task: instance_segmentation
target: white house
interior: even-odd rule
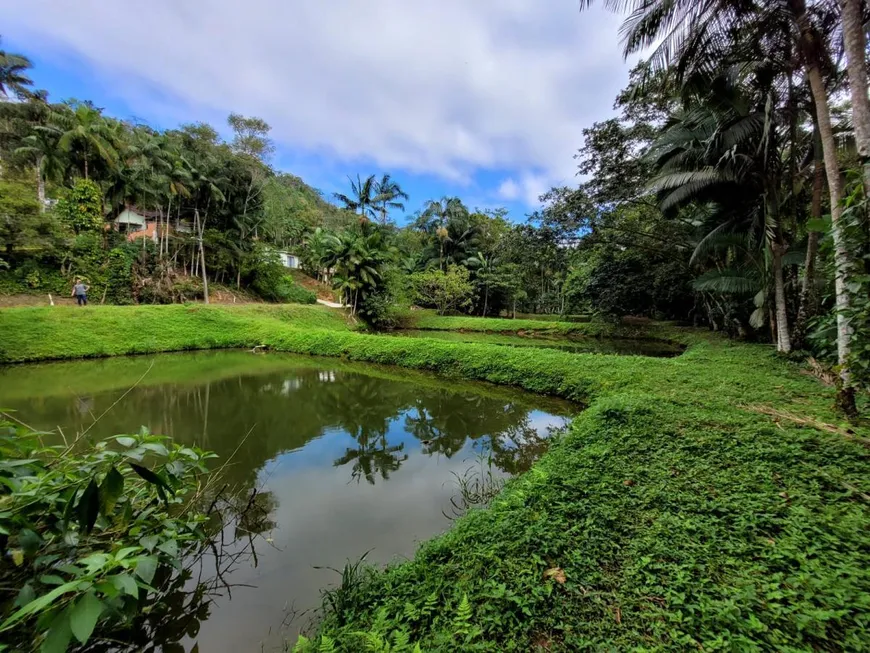
[[[288,252],[282,251],[278,251],[277,253],[282,264],[286,267],[292,269],[298,269],[300,266],[300,262],[299,257],[294,254]]]
[[[127,207],[115,218],[114,222],[116,230],[127,235],[127,239],[131,241],[142,237],[149,238],[155,242],[157,241],[158,237],[156,226],[156,220],[157,214],[149,211]]]

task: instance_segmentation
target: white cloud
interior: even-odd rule
[[[506,178],[500,185],[497,191],[497,195],[502,199],[509,201],[515,201],[520,195],[521,190],[518,184],[511,178]]]
[[[551,183],[574,176],[572,154],[582,142],[582,128],[609,115],[614,96],[626,80],[627,65],[622,62],[617,33],[619,18],[596,9],[580,14],[578,0],[442,0],[435,2],[332,0],[152,0],[146,4],[130,0],[4,0],[4,31],[26,38],[40,54],[53,53],[58,58],[72,54],[90,61],[102,78],[129,101],[154,104],[158,88],[164,115],[176,110],[189,120],[192,109],[213,119],[234,110],[263,117],[273,125],[275,137],[284,145],[349,161],[367,158],[386,168],[403,168],[462,181],[478,170],[509,170],[518,179],[500,189],[527,201]]]
[[[552,175],[523,172],[520,176],[518,181],[511,177],[505,179],[500,185],[497,191],[499,198],[508,201],[522,200],[527,206],[536,206],[540,203],[538,198],[555,185],[561,185],[567,183],[565,179],[560,179]]]

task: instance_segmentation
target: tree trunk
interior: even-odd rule
[[[842,221],[843,186],[837,158],[836,143],[832,128],[827,94],[819,65],[819,48],[816,35],[806,13],[805,0],[789,0],[793,15],[800,32],[804,61],[816,111],[829,190],[834,248],[836,305],[838,330],[837,343],[840,384],[838,395],[838,406],[849,415],[856,415],[854,392],[849,364],[853,331],[848,316],[851,305],[850,292],[847,287],[847,280],[853,271],[854,265],[847,244]]]
[[[851,95],[854,133],[858,153],[863,169],[863,178],[866,195],[870,198],[870,96],[868,96],[868,83],[866,63],[866,36],[862,18],[862,0],[840,0],[842,12],[842,28]]]
[[[198,237],[200,265],[202,276],[204,292],[204,303],[209,305],[209,294],[208,283],[204,253],[203,239],[204,223],[204,218],[201,221],[198,210],[195,211],[195,216],[198,229]]]
[[[84,176],[85,180],[89,180],[88,171],[88,159],[86,155],[84,157]]]
[[[820,237],[820,231],[810,231],[808,235],[803,277],[800,294],[798,311],[793,332],[793,345],[799,349],[805,348],[807,322],[811,314],[811,306],[814,302],[815,261],[818,249]],[[816,144],[814,150],[815,155],[810,219],[815,220],[821,219],[822,213],[822,195],[824,187],[824,166],[821,147],[818,134],[818,129],[816,129]]]
[[[40,155],[37,160],[36,170],[37,178],[37,186],[38,198],[40,205],[40,212],[46,212],[46,201],[45,180],[43,168],[45,155]]]
[[[488,308],[488,299],[489,289],[487,284],[485,287],[485,300],[483,310],[483,317],[486,317]]]
[[[791,351],[791,341],[789,332],[783,272],[782,258],[786,250],[785,246],[779,243],[772,243],[771,247],[773,255],[773,260],[775,291],[776,327],[777,335],[777,351],[788,353]]]

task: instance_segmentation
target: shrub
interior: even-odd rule
[[[267,257],[266,259],[257,263],[252,271],[253,280],[251,287],[259,296],[268,301],[291,303],[312,304],[316,303],[316,294],[295,284],[293,277],[287,273],[286,269],[282,264],[272,257]]]
[[[74,185],[57,204],[57,213],[66,224],[77,234],[92,231],[101,231],[104,223],[102,208],[102,194],[99,187],[92,181],[79,178]]]
[[[367,324],[376,329],[392,329],[401,325],[407,315],[407,310],[403,307],[396,304],[392,295],[387,290],[379,290],[367,295],[363,300],[359,308],[359,315]]]
[[[65,651],[74,639],[85,645],[96,633],[105,634],[128,626],[154,592],[152,584],[159,569],[177,566],[182,557],[206,537],[202,525],[206,517],[195,510],[206,460],[215,456],[196,449],[172,444],[166,438],[147,434],[116,436],[92,446],[79,441],[70,446],[43,446],[38,435],[4,422],[0,424],[0,551],[0,630],[4,644],[16,650]]]
[[[449,265],[446,271],[440,270],[433,270],[417,273],[412,276],[417,302],[425,306],[435,307],[440,315],[444,315],[448,310],[465,309],[471,306],[474,286],[470,279],[470,273],[467,268],[455,265]]]

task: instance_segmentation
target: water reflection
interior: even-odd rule
[[[299,611],[318,606],[320,588],[334,580],[313,566],[337,567],[371,549],[370,560],[377,563],[412,554],[417,544],[450,526],[442,515],[450,510],[454,475],[461,474],[483,449],[492,460],[497,474],[513,474],[528,467],[545,447],[549,429],[560,426],[572,409],[568,404],[482,384],[468,384],[411,372],[278,355],[253,355],[243,352],[218,352],[6,368],[0,371],[0,404],[17,409],[19,418],[40,430],[62,429],[67,433],[91,427],[95,415],[106,413],[89,431],[97,438],[143,427],[213,450],[228,464],[224,472],[225,503],[237,517],[224,533],[230,553],[246,551],[224,575],[226,584],[241,588],[216,599],[209,596],[206,608],[178,603],[172,609],[203,616],[201,626],[180,626],[188,650],[196,641],[201,652],[275,649],[285,637],[294,638],[299,622],[282,629],[290,605]],[[204,571],[215,567],[213,554],[204,558]],[[154,368],[135,387],[131,387],[153,361]]]

